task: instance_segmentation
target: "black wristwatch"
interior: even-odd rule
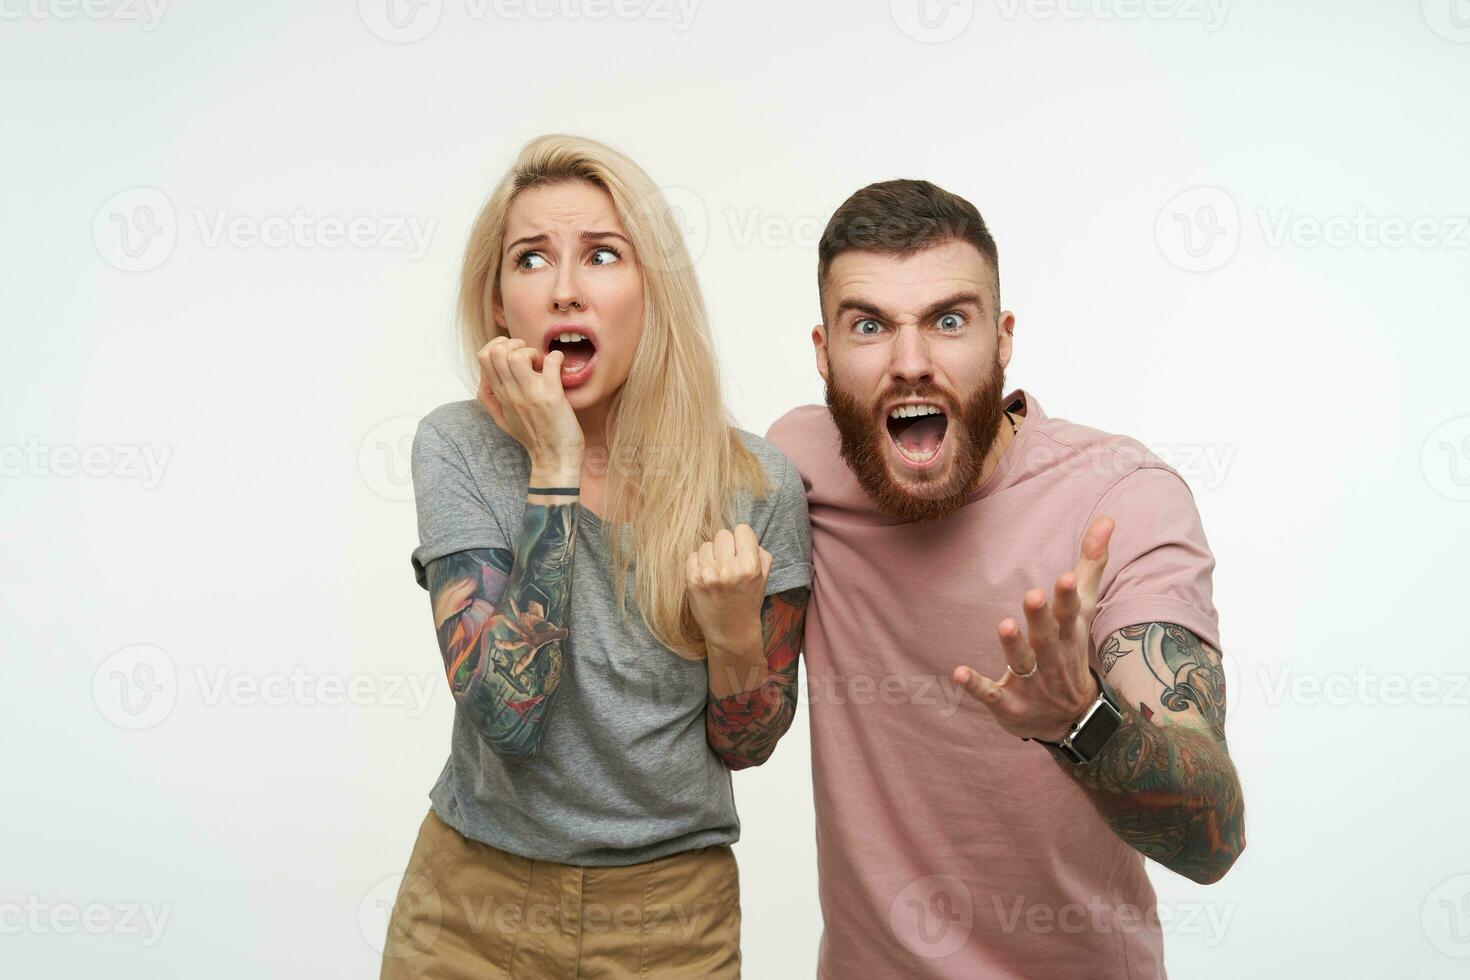
[[[1078,721],[1073,723],[1070,730],[1059,744],[1038,738],[1027,738],[1022,740],[1035,741],[1046,746],[1063,759],[1078,764],[1086,764],[1095,759],[1109,740],[1122,724],[1122,716],[1119,701],[1097,671],[1089,664],[1089,670],[1097,681],[1100,692],[1099,696]]]

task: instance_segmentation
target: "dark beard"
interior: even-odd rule
[[[972,397],[956,412],[953,400],[932,384],[911,390],[891,387],[877,404],[865,404],[839,387],[830,359],[825,395],[829,411],[839,432],[841,455],[867,495],[881,512],[904,522],[938,520],[963,507],[976,485],[985,460],[997,438],[1002,412],[1004,374],[998,356],[989,377],[976,389]],[[906,398],[930,400],[944,408],[948,419],[943,452],[955,454],[947,479],[916,473],[915,492],[894,480],[889,471],[890,436],[885,417],[879,417],[883,404]]]

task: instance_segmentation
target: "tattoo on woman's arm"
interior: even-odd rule
[[[529,756],[538,748],[562,674],[576,529],[577,502],[552,505],[527,503],[515,556],[502,549],[475,549],[447,555],[430,563],[427,570],[435,624],[450,686],[456,700],[495,751],[514,757]]]
[[[797,700],[798,657],[801,647],[809,589],[800,587],[764,597],[761,614],[763,646],[768,674],[758,687],[719,698],[709,694],[706,715],[707,736],[710,744],[730,769],[735,770],[761,765],[771,756],[776,744],[789,728],[794,717]]]

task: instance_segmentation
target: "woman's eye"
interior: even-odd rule
[[[881,328],[877,321],[869,318],[865,318],[854,323],[854,330],[861,335],[869,336],[876,332],[876,330]],[[876,329],[872,330],[865,329],[869,325]]]
[[[952,331],[957,330],[964,325],[964,319],[961,315],[954,313],[950,313],[941,317],[938,322],[941,329],[947,331]]]
[[[608,246],[604,246],[596,249],[593,254],[593,264],[600,265],[611,264],[620,260],[621,256],[619,252],[614,248]],[[601,261],[597,261],[599,256],[606,257]]]
[[[516,264],[519,268],[528,269],[542,268],[545,264],[545,259],[538,253],[532,252],[528,252],[519,257]]]

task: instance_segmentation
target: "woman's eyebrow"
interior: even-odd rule
[[[533,236],[522,237],[508,244],[505,249],[505,252],[510,252],[518,246],[524,244],[537,245],[545,243],[548,239],[547,235],[543,233]]]
[[[631,247],[631,244],[626,237],[619,233],[611,231],[584,231],[579,236],[582,241],[595,241],[610,238],[614,238],[622,241]]]
[[[631,247],[631,242],[620,233],[612,231],[582,231],[579,236],[582,241],[588,242],[614,238],[622,241]],[[520,238],[508,244],[505,249],[507,253],[521,245],[542,245],[548,241],[548,236],[544,233],[533,236],[528,236]]]

